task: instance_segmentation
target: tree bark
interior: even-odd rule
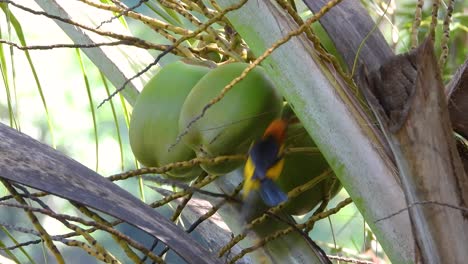
[[[424,263],[464,263],[468,258],[466,247],[468,243],[468,212],[457,208],[466,208],[468,201],[468,180],[459,157],[453,135],[442,81],[437,60],[435,56],[432,42],[429,38],[416,50],[408,54],[396,56],[376,70],[364,77],[366,81],[361,82],[367,97],[379,120],[393,151],[400,173],[400,178],[409,209],[413,232],[418,252],[416,259]]]
[[[463,65],[462,64],[452,78],[451,82],[447,85],[446,90],[446,94],[449,99],[448,105],[449,111],[450,116],[454,130],[461,135],[466,139],[468,139],[468,58]],[[468,163],[468,160],[465,160],[465,163]]]
[[[362,6],[358,0],[346,0],[328,12],[320,21],[323,26],[334,43],[338,51],[343,57],[347,65],[350,72],[354,69],[355,74],[358,70],[363,64],[370,72],[378,68],[394,55],[390,47],[366,10]],[[468,138],[468,109],[468,61],[466,61],[454,75],[451,82],[446,86],[446,94],[449,99],[449,112],[454,130],[466,138]],[[304,3],[314,12],[318,12],[322,6],[329,1],[324,0],[304,0]],[[460,154],[467,169],[468,167],[468,160],[463,153],[464,148],[460,148]],[[357,84],[360,86],[358,75],[354,74],[353,77]]]

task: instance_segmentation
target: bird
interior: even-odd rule
[[[261,139],[253,144],[249,151],[248,158],[244,170],[243,198],[246,200],[251,192],[255,190],[259,191],[260,196],[266,205],[270,206],[275,206],[287,200],[287,196],[274,181],[279,177],[284,166],[284,156],[283,158],[284,144],[288,122],[286,119],[274,119],[269,125],[265,131]]]

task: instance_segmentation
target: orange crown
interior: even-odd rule
[[[267,128],[263,136],[264,138],[270,135],[274,137],[278,142],[282,143],[284,140],[286,135],[286,131],[288,124],[287,120],[281,119],[275,119]]]

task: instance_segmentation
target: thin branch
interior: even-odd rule
[[[376,262],[374,262],[363,260],[356,259],[352,258],[340,257],[342,256],[327,255],[329,259],[335,260],[341,262],[351,263],[360,264],[373,264]]]
[[[152,67],[157,65],[162,58],[176,48],[176,46],[175,45],[171,45],[161,53],[157,56],[155,60],[133,76],[125,81],[122,85],[122,86],[117,89],[109,96],[100,103],[97,108],[100,108],[106,101],[110,101],[113,97],[125,89],[126,86],[133,80],[139,77],[151,69]]]
[[[295,223],[293,223],[282,218],[275,214],[269,213],[267,212],[269,216],[278,220],[286,224],[292,228],[302,236],[309,244],[313,249],[315,249],[316,256],[320,259],[322,263],[332,264],[332,263],[325,252],[324,252],[322,248],[317,245],[310,237],[306,232],[298,228]]]
[[[52,240],[60,242],[68,246],[78,247],[80,248],[90,255],[105,263],[120,263],[118,260],[114,259],[114,261],[110,260],[108,255],[104,254],[100,251],[95,249],[87,244],[83,242],[75,240],[71,240],[55,236],[51,236]],[[40,237],[40,233],[35,230],[22,227],[19,227],[5,223],[0,222],[0,226],[4,227],[11,230]],[[21,247],[17,243],[15,246],[5,247],[0,247],[0,252],[1,250],[5,251],[10,250],[10,251]],[[39,243],[44,240],[38,239]],[[25,243],[20,243],[24,245]]]
[[[186,35],[191,33],[191,31],[187,29],[180,27],[175,26],[157,19],[147,16],[137,12],[135,12],[129,9],[122,10],[120,7],[116,6],[93,1],[94,0],[78,0],[83,3],[96,8],[103,10],[120,13],[126,13],[125,15],[129,17],[140,21],[147,25],[153,29],[159,29],[168,30],[180,35]]]
[[[120,40],[116,41],[99,43],[81,44],[61,44],[39,45],[35,45],[23,46],[17,43],[2,39],[0,39],[0,43],[12,46],[20,50],[49,50],[59,48],[95,48],[105,46],[131,45],[133,45],[132,41],[126,40]],[[161,49],[163,49],[164,45],[161,45]]]
[[[268,209],[265,213],[254,219],[245,227],[243,232],[235,237],[226,245],[219,251],[218,256],[222,256],[239,242],[247,236],[247,232],[246,231],[263,222],[264,222],[268,215],[267,213],[271,213],[275,214],[283,208],[287,202],[287,201]],[[288,192],[288,200],[298,196],[302,193],[309,189],[316,184],[317,184],[322,180],[327,177],[329,172],[326,172],[319,176],[309,181],[303,185],[299,186]],[[301,228],[310,228],[314,223],[316,221],[322,216],[328,212],[334,212],[332,208],[329,210],[315,215],[308,219],[309,224],[305,225]],[[349,198],[344,201],[344,205],[340,203],[335,209],[341,206],[345,206],[353,201]],[[317,219],[313,221],[311,219]]]
[[[424,0],[418,0],[418,1],[415,12],[415,17],[412,25],[411,32],[411,48],[414,49],[418,46],[418,36],[419,28],[421,24],[422,18],[422,9],[424,5]]]
[[[50,216],[56,219],[63,219],[80,223],[81,224],[89,226],[93,226],[99,229],[107,232],[120,238],[124,240],[131,246],[141,251],[149,256],[153,260],[159,263],[164,263],[163,260],[153,253],[148,251],[143,245],[120,232],[112,228],[94,221],[88,221],[78,217],[62,214],[57,214],[51,211],[46,209],[36,208],[30,206],[18,204],[4,202],[0,202],[0,206],[4,206],[16,208],[20,208],[28,211],[29,212],[35,212]]]
[[[263,246],[269,242],[287,234],[295,230],[294,228],[290,227],[285,229],[277,231],[270,235],[265,237],[254,245],[250,247],[243,249],[238,255],[234,256],[229,263],[233,263],[241,258],[247,254],[254,251],[259,248]],[[347,198],[341,202],[334,208],[324,212],[312,217],[305,223],[296,225],[296,227],[301,229],[306,228],[311,224],[320,219],[322,219],[336,213],[344,207],[352,202],[351,198]],[[230,243],[221,250],[223,250],[232,244]]]
[[[0,3],[6,3],[16,7],[20,9],[35,15],[40,15],[72,25],[95,33],[100,35],[122,40],[127,41],[138,47],[148,49],[152,49],[161,50],[161,47],[164,47],[166,45],[160,45],[149,42],[142,39],[127,35],[124,35],[113,32],[98,30],[86,25],[78,23],[70,19],[65,18],[58,16],[50,14],[46,12],[34,10],[25,6],[19,4],[10,0],[0,0]]]
[[[45,243],[59,264],[64,264],[65,262],[63,256],[56,246],[53,242],[50,235],[42,225],[37,217],[33,212],[34,212],[31,207],[27,205],[26,201],[20,195],[17,191],[9,182],[10,181],[2,180],[1,181],[6,188],[10,194],[12,194],[15,199],[19,204],[15,204],[11,203],[11,204],[23,209],[34,227],[39,232],[40,236],[45,242]],[[4,204],[5,202],[0,203],[0,204]]]
[[[99,25],[95,28],[98,29],[103,26],[103,25],[107,23],[111,23],[113,20],[118,19],[122,16],[127,15],[128,12],[131,11],[132,11],[139,7],[144,3],[148,1],[149,0],[140,0],[138,3],[133,6],[129,7],[124,10],[120,12],[115,16],[114,16],[107,20],[101,22],[100,25]],[[122,7],[122,6],[115,4],[118,6]]]
[[[217,164],[228,161],[237,160],[245,160],[247,156],[245,155],[231,155],[229,156],[220,156],[213,158],[196,158],[186,161],[177,162],[173,163],[160,167],[155,167],[143,168],[122,173],[113,175],[107,178],[112,181],[114,181],[127,179],[131,177],[147,174],[162,174],[167,172],[173,169],[182,168],[189,168],[202,163],[209,164]]]
[[[186,196],[184,198],[180,204],[178,205],[171,218],[171,221],[175,222],[179,218],[186,206],[188,204],[192,197],[194,193],[195,192],[188,192],[190,193]],[[200,176],[198,176],[194,182],[190,184],[190,187],[193,187],[193,185],[198,184],[208,175],[207,173],[203,171]],[[188,190],[186,189],[185,189],[186,191]]]
[[[441,48],[442,50],[439,61],[439,66],[440,66],[442,70],[445,64],[445,63],[448,56],[449,49],[448,44],[450,35],[449,35],[452,16],[452,15],[454,8],[455,0],[449,0],[449,2],[444,20],[443,27],[443,35],[441,38]]]
[[[215,205],[208,211],[194,222],[193,222],[191,226],[185,230],[188,234],[192,232],[201,224],[208,219],[213,215],[226,203],[228,199],[226,199],[219,202],[219,203]],[[241,190],[243,186],[243,184],[239,184],[229,196],[230,198],[229,200],[235,199],[235,197]],[[170,248],[166,246],[161,252],[158,256],[161,256],[166,253],[169,249]]]
[[[441,202],[433,201],[419,201],[411,204],[407,207],[399,210],[398,211],[391,214],[390,215],[376,220],[375,223],[389,219],[399,214],[408,210],[416,205],[424,205],[429,204],[437,205],[450,208],[461,211],[467,213],[468,213],[468,208],[454,205],[449,204]]]
[[[431,22],[430,27],[429,34],[433,41],[435,40],[435,30],[437,26],[438,20],[438,12],[440,4],[440,0],[433,0],[432,11],[431,18]]]
[[[236,198],[233,198],[229,195],[222,193],[217,193],[209,191],[203,190],[203,189],[192,186],[189,185],[176,180],[169,179],[165,179],[160,177],[145,177],[143,178],[147,181],[151,181],[156,182],[162,184],[166,184],[177,187],[183,189],[189,193],[198,193],[212,197],[221,198],[223,198],[230,201],[238,203],[242,203],[240,202],[242,201]],[[153,188],[152,186],[148,186],[148,187]]]
[[[150,204],[150,206],[154,208],[159,207],[171,201],[189,194],[189,192],[185,190],[184,191],[178,192],[165,197],[162,199],[157,201]],[[212,182],[217,179],[220,175],[210,175],[206,177],[201,181],[193,186],[193,187],[197,188],[201,188]]]
[[[169,1],[159,1],[162,5],[177,12],[182,16],[192,23],[194,26],[198,27],[203,26],[203,23],[195,16],[189,12],[181,6],[175,3],[167,2]],[[211,27],[207,27],[207,33],[210,34],[218,45],[219,46],[224,49],[226,53],[228,53],[230,57],[236,58],[238,61],[242,61],[242,59],[238,54],[233,51],[232,51],[227,42],[220,35],[217,31],[210,26]],[[208,18],[212,17],[212,14],[211,16],[207,16]]]
[[[108,226],[114,226],[110,222],[106,220],[102,217],[85,206],[76,202],[71,202],[73,206],[77,208],[80,212],[89,217],[95,221]],[[129,247],[128,243],[117,236],[112,235],[112,237],[117,243],[121,247],[128,257],[130,259],[138,263],[139,258],[137,254]],[[87,231],[89,230],[82,230],[84,231],[78,232],[76,232],[86,238],[90,236],[90,232]],[[87,240],[91,245],[95,246],[95,242]],[[72,230],[78,231],[80,230],[73,229]]]

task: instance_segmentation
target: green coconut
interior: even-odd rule
[[[198,157],[214,157],[222,155],[245,154],[254,140],[259,138],[272,120],[278,117],[282,107],[282,99],[261,67],[256,67],[242,80],[238,83],[217,103],[210,107],[202,118],[194,123],[192,122],[202,111],[205,106],[214,98],[218,96],[223,88],[242,73],[250,65],[246,63],[230,63],[218,67],[207,74],[197,83],[188,96],[182,108],[179,120],[179,131],[187,129],[189,123],[193,123],[183,138],[183,142],[195,151]],[[200,165],[205,171],[211,174],[226,174],[242,165],[244,161],[231,161],[215,165],[205,164]]]
[[[169,151],[169,147],[175,142],[179,132],[178,120],[182,106],[188,94],[198,81],[211,70],[205,67],[187,64],[179,61],[165,66],[147,83],[136,101],[132,114],[129,130],[130,145],[135,156],[140,163],[148,167],[158,167],[175,162],[189,160],[196,156],[193,150],[183,144],[178,144]],[[202,172],[198,165],[191,168],[177,169],[168,171],[166,175],[186,180],[191,179],[197,176]]]

